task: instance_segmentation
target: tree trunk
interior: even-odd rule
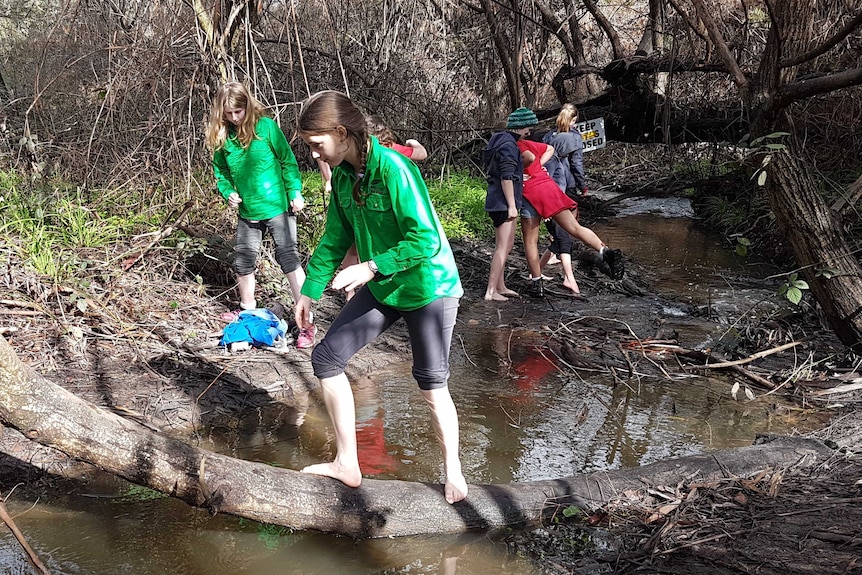
[[[765,184],[771,207],[800,267],[814,297],[820,305],[831,327],[842,342],[856,351],[862,351],[862,266],[847,239],[837,213],[830,210],[815,181],[809,166],[804,163],[802,149],[791,142],[787,150],[772,155]],[[807,0],[779,0],[769,10],[772,23],[760,67],[749,92],[743,92],[753,113],[752,135],[756,137],[782,130],[793,124],[788,118],[790,103],[776,98],[782,89],[796,80],[797,66],[780,66],[781,59],[790,59],[808,50],[811,40],[815,6]]]
[[[811,293],[820,305],[831,327],[842,342],[858,352],[862,351],[862,267],[852,247],[848,244],[839,218],[828,206],[810,172],[795,152],[773,154],[766,188],[772,208],[802,270],[802,274],[809,286]]]
[[[593,473],[568,478],[509,485],[472,485],[467,500],[455,505],[446,504],[440,485],[400,481],[364,480],[360,488],[353,489],[331,479],[232,458],[196,448],[160,434],[87,403],[41,377],[22,364],[4,338],[0,337],[0,420],[38,442],[95,465],[112,474],[165,493],[196,506],[297,529],[326,531],[362,538],[457,532],[473,529],[510,526],[537,520],[563,506],[574,504],[585,510],[595,509],[626,490],[641,490],[647,485],[674,485],[684,480],[750,475],[765,468],[800,464],[813,465],[829,457],[831,451],[819,442],[808,440],[781,440],[768,444],[658,463],[640,468]]]

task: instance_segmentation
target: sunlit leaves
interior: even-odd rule
[[[809,286],[805,280],[799,279],[797,273],[793,272],[788,277],[787,281],[780,286],[778,290],[778,295],[783,296],[789,301],[795,305],[798,305],[801,301],[804,290],[808,290]]]

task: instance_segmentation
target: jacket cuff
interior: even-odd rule
[[[301,289],[301,293],[316,301],[320,299],[326,287],[325,283],[309,280],[311,279],[306,278]]]
[[[399,267],[394,258],[394,256],[388,253],[383,253],[371,258],[374,261],[378,268],[379,273],[384,276],[390,276],[400,271],[403,271],[403,267]]]

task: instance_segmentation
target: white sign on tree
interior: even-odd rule
[[[604,118],[597,118],[575,124],[575,128],[582,135],[584,147],[584,152],[586,152],[605,147],[607,142],[605,135]]]

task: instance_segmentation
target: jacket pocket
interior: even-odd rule
[[[365,199],[365,208],[374,212],[386,212],[392,210],[392,203],[391,198],[388,194],[371,192],[367,196]]]
[[[380,230],[394,230],[398,228],[398,223],[396,220],[392,205],[392,199],[388,194],[371,192],[365,198],[364,204],[362,212],[365,220],[368,227]]]

